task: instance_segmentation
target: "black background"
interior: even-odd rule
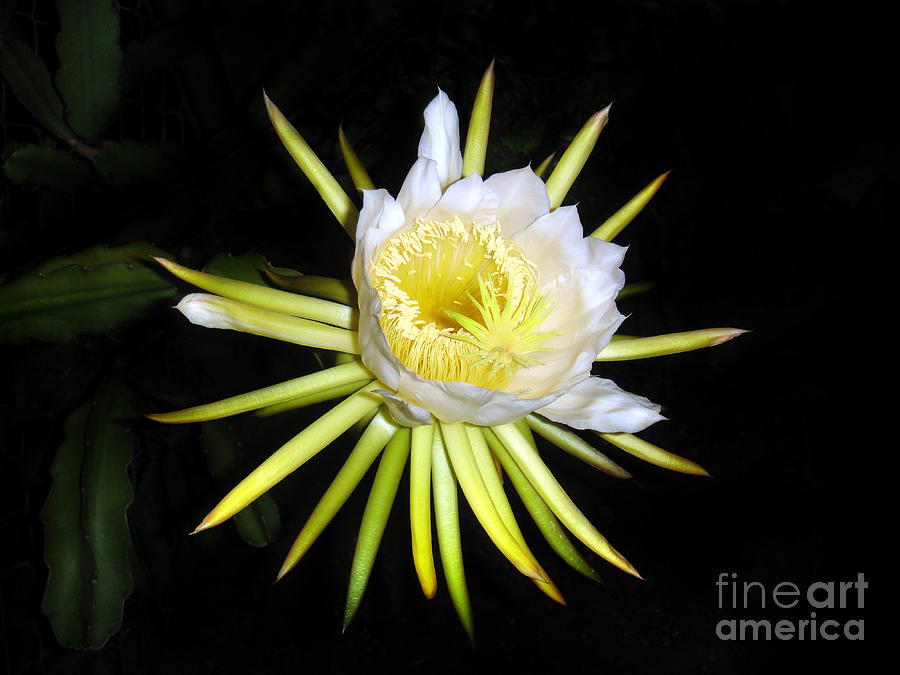
[[[591,230],[657,174],[673,170],[656,199],[616,242],[630,245],[624,268],[628,281],[653,281],[654,292],[622,302],[628,333],[647,335],[715,326],[737,326],[753,332],[711,350],[596,369],[662,405],[669,419],[641,435],[708,468],[711,479],[672,474],[609,450],[635,477],[619,483],[547,448],[548,463],[578,505],[644,575],[640,582],[596,561],[606,583],[597,586],[568,569],[521,518],[532,547],[570,604],[554,606],[501,558],[465,508],[462,525],[466,568],[475,616],[476,646],[469,646],[442,585],[431,602],[421,596],[411,563],[404,478],[362,607],[346,635],[340,629],[347,575],[366,492],[360,488],[296,570],[275,587],[271,583],[288,546],[348,450],[344,438],[275,489],[284,527],[280,540],[264,549],[248,548],[229,525],[191,538],[187,534],[224,492],[207,474],[195,430],[135,422],[135,511],[153,527],[134,532],[142,566],[120,630],[100,652],[68,652],[57,645],[39,606],[46,578],[38,513],[49,487],[48,468],[66,416],[110,369],[126,373],[139,410],[159,410],[234,393],[309,372],[312,358],[282,344],[190,326],[163,303],[141,322],[62,347],[32,343],[2,351],[10,363],[4,420],[8,506],[2,572],[3,664],[13,672],[361,672],[383,668],[418,673],[497,667],[520,672],[760,672],[797,659],[809,666],[866,658],[866,642],[725,642],[715,638],[716,623],[724,618],[808,618],[808,610],[720,611],[714,582],[722,571],[765,583],[852,580],[866,572],[871,603],[881,594],[873,564],[878,520],[870,478],[895,447],[873,441],[878,424],[869,379],[888,368],[860,364],[878,347],[851,340],[878,325],[866,302],[878,293],[871,261],[892,219],[887,211],[898,174],[888,172],[890,115],[876,100],[887,83],[879,54],[859,51],[857,18],[812,14],[789,2],[602,2],[577,10],[556,2],[530,8],[475,2],[435,3],[435,7],[368,2],[321,3],[143,2],[123,16],[123,45],[175,26],[191,39],[145,75],[145,105],[177,104],[180,133],[168,135],[186,152],[180,172],[149,187],[68,195],[68,208],[41,208],[39,191],[5,185],[3,270],[20,273],[44,258],[95,244],[151,240],[197,268],[218,252],[263,254],[275,264],[321,274],[347,275],[351,244],[264,123],[260,88],[265,87],[340,180],[349,185],[335,141],[340,121],[377,183],[395,193],[415,156],[423,109],[439,85],[457,103],[464,126],[482,70],[495,58],[497,80],[487,173],[516,168],[562,149],[590,114],[614,100],[610,123],[569,198]],[[249,468],[321,412],[319,408],[263,420],[240,421]],[[124,108],[118,133],[162,139],[160,128],[141,129]],[[142,491],[142,476],[164,465],[165,491]],[[867,618],[868,608],[832,611],[836,619]],[[280,176],[288,191],[267,191],[266,172]],[[54,35],[52,3],[45,3],[43,32]],[[876,33],[862,33],[868,48],[881,42]],[[55,374],[65,363],[79,364],[64,378]],[[8,101],[6,114],[28,116]]]

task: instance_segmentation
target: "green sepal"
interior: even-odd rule
[[[617,301],[630,297],[640,295],[654,290],[655,286],[654,282],[636,282],[627,284],[620,290],[616,298]]]
[[[492,453],[499,461],[512,482],[513,486],[547,542],[562,559],[576,571],[597,582],[602,583],[602,579],[578,550],[566,533],[563,526],[553,513],[552,509],[546,504],[491,429],[483,427],[482,432],[491,449]],[[525,437],[530,439],[530,429],[526,424],[525,429],[529,435]]]
[[[387,444],[378,468],[361,523],[352,565],[342,628],[346,630],[354,617],[366,588],[368,581],[410,451],[410,429],[404,427],[397,431]]]
[[[459,619],[471,643],[474,644],[474,626],[472,610],[465,575],[460,534],[457,483],[445,447],[440,426],[435,423],[434,428],[432,452],[432,483],[436,531],[441,562],[450,597]]]
[[[207,461],[207,467],[211,475],[229,481],[238,467],[241,454],[239,436],[235,431],[232,424],[224,421],[209,421],[201,424],[201,438]],[[234,516],[234,523],[241,538],[249,545],[261,547],[273,542],[278,538],[281,529],[280,514],[277,504],[268,492],[261,496]]]
[[[358,307],[358,300],[357,293],[352,281],[311,275],[305,275],[283,268],[273,268],[266,270],[267,277],[278,287],[297,293],[319,297],[337,302],[353,307]]]

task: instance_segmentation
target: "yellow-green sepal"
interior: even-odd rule
[[[709,476],[708,472],[700,465],[690,460],[663,449],[628,433],[608,433],[594,432],[606,441],[638,458],[666,469],[693,475]]]
[[[355,237],[355,232],[358,215],[358,210],[341,186],[316,155],[299,133],[264,92],[264,100],[269,118],[280,139],[292,157],[310,181],[338,221],[351,237]]]
[[[607,107],[591,116],[566,150],[546,182],[551,211],[560,206],[583,167],[596,144],[600,134],[608,122],[610,106]]]
[[[541,574],[546,580],[532,579],[536,586],[549,597],[560,604],[566,604],[562,594],[546,573],[530,550],[518,525],[502,484],[501,475],[482,432],[482,427],[465,424],[465,427],[476,462],[478,470],[490,495],[492,501],[506,528],[518,544],[525,555],[529,557],[534,565],[540,570]]]
[[[431,523],[431,481],[433,442],[436,427],[432,424],[413,427],[411,434],[410,480],[410,521],[413,563],[425,597],[432,598],[436,591],[436,575],[434,562]]]
[[[631,478],[631,474],[608,457],[594,448],[575,433],[560,425],[530,413],[525,419],[530,428],[544,438],[569,454],[609,475],[619,478]]]
[[[255,412],[256,416],[262,418],[305,407],[326,401],[344,397],[356,392],[372,380],[367,378],[366,380],[358,380],[312,393],[261,408]]]
[[[213,294],[248,304],[274,312],[317,321],[347,329],[355,329],[358,322],[358,311],[347,305],[267,287],[259,284],[227,278],[188,268],[165,258],[153,258],[176,277]]]
[[[375,379],[360,361],[353,361],[257,390],[218,401],[171,412],[148,414],[148,418],[161,423],[187,423],[205,421],[222,418],[295,400],[299,397],[312,396],[339,386],[363,380],[370,381]]]
[[[746,332],[745,330],[733,328],[711,328],[698,330],[644,337],[631,337],[611,341],[594,360],[599,361],[616,361],[642,359],[678,353],[720,345]]]
[[[367,584],[410,451],[410,428],[400,428],[388,442],[379,464],[362,519],[352,564],[342,629],[346,630],[355,615]]]
[[[668,176],[670,172],[665,172],[651,182],[593,232],[590,236],[610,242],[618,234],[638,215],[649,202],[659,189]]]
[[[556,152],[553,152],[544,159],[534,170],[534,173],[543,180],[552,162],[556,155]]]
[[[484,175],[485,160],[489,135],[494,85],[494,62],[492,61],[483,76],[477,92],[468,129],[462,165],[462,178],[472,174]]]
[[[184,296],[176,307],[193,323],[207,327],[234,330],[310,347],[356,354],[360,353],[357,331],[346,329],[316,321],[269,310],[228,298],[206,293],[194,293]]]
[[[478,470],[464,425],[460,423],[453,424],[441,423],[441,429],[445,446],[455,474],[465,496],[477,519],[496,546],[519,571],[530,578],[546,581],[539,568],[522,550],[518,543],[510,534],[497,511]]]
[[[589,548],[615,566],[632,575],[640,577],[634,566],[603,537],[572,501],[529,443],[514,424],[510,423],[491,427],[529,481],[563,524]]]
[[[375,189],[374,183],[369,176],[365,168],[346,136],[342,127],[339,127],[338,135],[340,148],[349,173],[354,185],[358,190],[371,189]]]
[[[390,421],[382,409],[375,416],[366,428],[342,467],[319,501],[296,538],[277,575],[276,582],[295,567],[347,500],[378,455],[398,429],[397,425]]]
[[[382,397],[372,392],[376,389],[383,389],[384,385],[376,381],[346,399],[323,415],[276,451],[223,498],[195,529],[194,533],[219,525],[249,504],[323,449],[362,417],[382,405]]]
[[[352,282],[348,280],[298,273],[288,274],[286,270],[272,269],[263,269],[270,281],[281,288],[297,293],[327,299],[355,308],[358,304],[357,292]]]
[[[435,522],[441,562],[450,597],[461,623],[469,638],[470,642],[474,643],[474,626],[470,600],[467,587],[463,562],[459,521],[457,484],[444,443],[440,426],[435,424],[432,449],[432,483],[434,500]]]
[[[526,508],[547,542],[562,559],[575,570],[598,583],[602,582],[601,577],[586,560],[565,532],[565,528],[547,505],[509,454],[504,446],[490,428],[482,428],[481,430],[493,454],[501,464]]]

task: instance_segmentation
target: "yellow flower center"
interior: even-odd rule
[[[381,326],[393,353],[402,363],[425,379],[464,382],[492,389],[503,389],[517,369],[538,363],[530,354],[541,350],[540,343],[553,335],[536,331],[550,310],[549,303],[538,292],[537,270],[515,243],[502,236],[499,223],[487,225],[465,224],[458,218],[442,222],[416,220],[414,225],[387,242],[374,268],[373,285],[382,300]]]

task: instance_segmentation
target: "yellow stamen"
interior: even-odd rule
[[[517,369],[539,363],[532,354],[541,350],[540,344],[553,334],[537,332],[550,310],[549,302],[540,294],[536,268],[517,245],[502,235],[499,224],[465,224],[458,218],[440,222],[417,220],[413,226],[392,238],[383,249],[373,271],[373,284],[382,299],[381,326],[394,354],[408,367],[426,379],[464,382],[493,389],[503,389]]]

